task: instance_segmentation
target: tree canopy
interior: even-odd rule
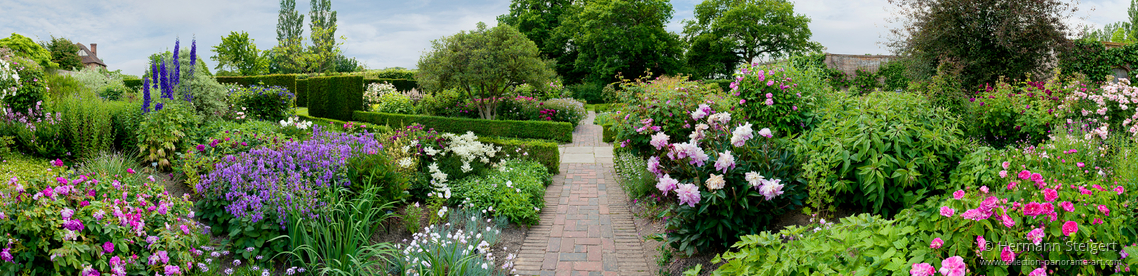
[[[571,41],[569,47],[578,51],[574,63],[575,70],[586,72],[582,80],[588,82],[613,82],[618,74],[629,76],[639,76],[650,70],[654,74],[669,74],[678,73],[682,67],[679,61],[682,54],[682,45],[677,35],[666,31],[663,26],[672,18],[673,12],[671,4],[666,0],[596,0],[580,2],[578,11],[565,16],[556,34]],[[564,76],[568,84],[579,80]]]
[[[421,87],[428,91],[438,91],[446,89],[457,89],[467,95],[480,111],[480,116],[485,119],[494,119],[498,100],[509,88],[526,82],[534,87],[544,87],[554,74],[547,63],[540,58],[537,46],[511,25],[501,25],[488,29],[484,23],[479,23],[476,30],[463,32],[433,41],[431,50],[422,56],[418,64],[419,71],[416,77]]]
[[[809,40],[812,34],[807,25],[811,20],[804,15],[795,13],[793,4],[785,0],[707,0],[696,6],[694,20],[685,20],[684,37],[689,46],[688,58],[689,64],[697,74],[707,74],[711,72],[730,75],[736,64],[753,62],[757,58],[765,57],[776,58],[821,50],[821,44]],[[725,54],[729,52],[736,55],[737,59],[727,59]]]
[[[511,24],[536,44],[540,51],[543,59],[556,61],[554,68],[559,75],[566,76],[573,79],[579,79],[584,75],[580,72],[576,71],[573,65],[577,55],[575,48],[569,47],[569,37],[557,35],[557,30],[565,17],[576,12],[580,8],[573,4],[581,1],[565,0],[514,0],[510,6],[510,13],[497,17],[499,24]]]
[[[52,56],[49,51],[29,38],[13,32],[10,37],[0,39],[0,47],[7,48],[11,50],[15,56],[18,56],[28,58],[36,62],[41,66],[47,68],[58,68],[58,64],[52,61]]]
[[[220,73],[222,69],[242,75],[256,75],[266,73],[268,68],[269,61],[258,49],[253,39],[249,38],[248,33],[232,31],[229,35],[222,37],[222,42],[218,45],[213,47],[211,51],[216,54],[209,59],[219,62],[215,68]]]
[[[69,70],[76,68],[82,67],[81,59],[78,54],[80,48],[73,42],[65,38],[57,38],[52,36],[51,40],[42,43],[44,48],[48,49],[51,55],[51,61],[57,64],[59,68]]]

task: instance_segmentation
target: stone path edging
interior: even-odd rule
[[[601,127],[593,124],[594,113],[590,112],[588,117],[574,131],[574,142],[561,147],[561,170],[546,191],[545,198],[546,206],[540,214],[540,223],[530,229],[523,244],[515,267],[518,275],[566,276],[585,275],[652,275],[651,266],[629,209],[627,196],[616,181],[612,158],[612,145],[601,142]]]

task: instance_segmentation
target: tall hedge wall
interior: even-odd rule
[[[373,78],[364,78],[364,86],[370,85],[372,83],[381,83],[385,82],[393,84],[397,90],[402,91],[408,91],[418,87],[418,84],[416,80],[406,79],[395,79]]]
[[[1084,40],[1075,40],[1074,47],[1067,51],[1062,52],[1058,55],[1060,71],[1064,74],[1082,73],[1089,79],[1093,81],[1105,81],[1107,75],[1113,75],[1112,68],[1124,66],[1130,68],[1131,80],[1138,76],[1138,43],[1132,43],[1119,48],[1107,49],[1105,44],[1100,41]]]
[[[135,90],[141,90],[143,84],[143,80],[141,79],[123,79],[124,85],[128,88]]]
[[[480,136],[489,136],[519,138],[545,139],[568,143],[572,141],[572,133],[574,129],[571,123],[563,122],[536,121],[489,120],[415,115],[380,113],[356,111],[353,116],[354,121],[368,122],[378,124],[384,124],[394,128],[400,128],[414,123],[418,123],[441,132],[449,132],[459,134],[470,131]]]
[[[308,107],[308,84],[307,79],[296,79],[296,90],[292,92],[296,95],[296,107]]]
[[[218,76],[214,78],[220,83],[229,83],[242,85],[244,86],[257,85],[262,83],[267,86],[280,86],[285,88],[294,93],[297,92],[296,75],[284,74],[278,74],[276,75],[241,76]]]
[[[328,77],[313,77],[307,79],[308,89],[307,88],[309,110],[310,116],[335,119],[343,121],[350,121],[353,117],[353,111],[363,110],[363,94],[364,88],[362,76],[330,76]]]

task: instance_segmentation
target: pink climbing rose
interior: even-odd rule
[[[1040,267],[1030,272],[1029,276],[1047,276],[1046,269],[1042,267]]]
[[[942,260],[941,267],[939,271],[942,275],[947,276],[963,276],[967,273],[967,269],[962,257],[958,256],[955,256]]]
[[[1040,245],[1045,235],[1043,228],[1035,228],[1027,234],[1027,238],[1034,244],[1036,245]]]
[[[910,276],[931,276],[935,275],[936,271],[934,267],[927,263],[914,263],[910,271]]]
[[[1016,253],[1011,250],[1010,246],[1006,246],[1002,251],[1000,257],[1001,255],[1001,260],[1005,262],[1007,264],[1009,264],[1015,260]]]
[[[951,217],[954,215],[955,211],[955,210],[947,206],[942,206],[940,210],[940,214],[943,216],[947,217]]]
[[[1062,231],[1065,236],[1070,236],[1078,231],[1078,223],[1073,221],[1066,221],[1062,226]]]
[[[978,248],[981,251],[986,251],[987,243],[986,239],[981,235],[980,235],[978,236],[977,236],[976,240]]]
[[[1067,212],[1073,212],[1074,210],[1074,204],[1068,201],[1065,201],[1058,204]]]
[[[1053,189],[1049,188],[1043,190],[1044,197],[1046,201],[1050,202],[1054,202],[1059,197],[1057,191]]]
[[[943,246],[944,242],[941,238],[937,237],[938,238],[934,238],[930,245],[930,248],[937,249],[941,248]]]
[[[965,196],[965,192],[962,190],[957,190],[957,191],[953,193],[954,200],[955,199],[959,200],[961,199]]]

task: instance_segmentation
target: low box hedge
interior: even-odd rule
[[[353,115],[353,120],[387,125],[393,128],[398,128],[417,123],[440,132],[449,132],[459,134],[470,131],[479,136],[490,136],[520,138],[544,139],[567,143],[572,142],[572,133],[574,129],[572,124],[565,122],[533,121],[491,120],[413,115],[369,112],[356,111]]]
[[[399,91],[408,91],[418,87],[417,81],[412,79],[398,79],[376,78],[365,78],[364,83],[365,87],[373,83],[382,83],[386,82],[391,84]]]
[[[363,110],[363,96],[364,88],[362,76],[330,76],[328,77],[313,77],[307,79],[307,86],[308,106],[310,115],[314,117],[318,117],[335,119],[343,121],[348,121],[352,120],[354,111]]]
[[[480,142],[492,144],[502,148],[499,154],[511,154],[509,155],[517,158],[536,161],[546,167],[549,173],[554,174],[559,174],[560,155],[558,145],[555,143],[546,141],[515,139],[484,136],[478,139]],[[526,152],[526,155],[516,156],[519,151]]]

